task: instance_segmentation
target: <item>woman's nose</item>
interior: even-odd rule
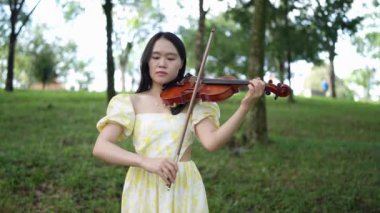
[[[166,67],[166,62],[165,58],[161,58],[158,62],[158,66],[161,67]]]

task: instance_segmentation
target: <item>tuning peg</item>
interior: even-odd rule
[[[267,89],[264,90],[264,91],[266,95],[270,95],[271,93],[271,91]]]

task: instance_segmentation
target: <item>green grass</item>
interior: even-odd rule
[[[242,154],[237,155],[225,148],[213,153],[208,153],[196,142],[193,153],[193,159],[197,164],[203,177],[207,192],[210,212],[380,212],[380,104],[346,102],[341,100],[296,98],[297,104],[288,104],[285,99],[274,100],[268,96],[267,101],[267,112],[270,143],[266,145],[257,144]],[[17,91],[11,94],[0,91],[0,212],[119,212],[121,192],[125,176],[126,168],[107,165],[91,156],[91,152],[97,133],[95,125],[99,118],[104,115],[106,107],[106,96],[102,93],[93,93]],[[221,105],[222,115],[221,121],[225,121],[237,106],[241,95],[237,95]],[[128,149],[132,149],[131,144],[127,142],[121,145]]]

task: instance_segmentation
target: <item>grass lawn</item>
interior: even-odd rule
[[[267,113],[270,144],[257,144],[240,155],[230,151],[226,147],[213,153],[208,153],[198,143],[194,144],[193,159],[197,164],[204,180],[208,197],[210,212],[380,212],[380,104],[356,103],[326,98],[312,99],[296,97],[296,104],[289,104],[283,99],[274,101],[272,97],[267,97]],[[91,153],[97,134],[95,123],[104,115],[106,107],[106,95],[102,93],[76,92],[58,92],[16,91],[11,94],[0,91],[0,212],[119,212],[121,192],[127,168],[108,165],[92,157]],[[225,121],[238,105],[241,94],[219,105],[222,112],[221,122]],[[129,140],[120,145],[133,151]]]

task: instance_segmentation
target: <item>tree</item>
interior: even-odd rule
[[[24,6],[25,0],[14,0],[12,1],[8,1],[8,4],[10,12],[10,25],[9,44],[7,73],[6,84],[5,90],[9,92],[13,91],[14,66],[15,54],[16,44],[17,38],[21,31],[28,21],[30,17],[38,5],[40,1],[37,2],[37,3],[30,12],[26,14],[23,10]],[[1,4],[4,5],[4,1],[1,2]],[[20,23],[18,27],[18,23]]]
[[[380,18],[380,13],[378,9],[380,6],[380,1],[373,1],[373,4],[371,5],[374,9],[374,11],[370,11],[366,14],[364,15],[366,23],[366,24],[362,23],[360,26],[362,32],[364,32],[364,35],[362,36],[359,35],[355,36],[354,41],[357,47],[357,51],[363,55],[368,56],[375,59],[380,59],[380,25],[378,21]]]
[[[318,55],[320,49],[317,41],[317,37],[316,29],[304,24],[309,22],[310,18],[303,15],[308,5],[302,1],[296,0],[282,0],[272,5],[268,0],[266,25],[268,29],[266,33],[265,64],[265,70],[278,74],[280,81],[283,82],[286,75],[290,83],[292,74],[290,64],[298,60],[304,60],[315,63],[320,63]],[[238,51],[242,50],[248,47],[246,44],[251,36],[251,32],[244,29],[250,28],[252,24],[252,16],[253,0],[246,3],[240,3],[239,7],[232,8],[227,11],[226,16],[234,20],[234,25],[243,30],[237,35],[237,30],[228,32],[233,41],[238,41],[245,46],[239,47]],[[230,48],[226,48],[227,52],[233,49],[235,51],[237,46],[232,46],[231,42],[226,42]],[[296,16],[291,16],[292,13],[302,15]],[[288,99],[292,102],[292,96]],[[244,57],[239,58],[244,60]]]
[[[44,90],[47,83],[51,82],[57,78],[57,74],[56,69],[58,62],[54,51],[50,45],[46,44],[44,44],[40,50],[38,51],[40,52],[35,53],[32,59],[31,68],[33,75],[37,80],[38,81],[42,83]]]
[[[29,75],[31,74],[29,68],[34,66],[34,62],[38,62],[42,60],[46,60],[50,63],[54,58],[55,62],[54,69],[54,78],[56,78],[62,82],[67,80],[66,78],[69,72],[74,72],[79,75],[86,71],[85,69],[89,62],[85,61],[79,60],[77,54],[77,45],[73,40],[65,41],[60,37],[55,37],[53,41],[49,42],[44,36],[44,33],[47,28],[45,25],[38,25],[28,29],[28,34],[33,35],[33,37],[23,35],[19,46],[23,46],[23,50],[17,50],[19,54],[18,58],[25,57],[29,61],[26,66],[22,67],[19,65],[15,67],[16,74],[21,71],[21,72],[25,72]],[[36,80],[39,82],[45,83],[49,82],[50,78],[46,81],[42,81],[40,77],[36,78],[36,73],[41,72],[41,68],[39,71],[38,69],[33,72],[34,79],[27,80],[30,82]],[[47,60],[45,55],[49,53],[53,59]],[[17,63],[22,65],[18,59]],[[24,69],[17,70],[21,68]]]
[[[364,14],[365,19],[360,26],[362,35],[358,35],[354,38],[354,42],[357,47],[357,51],[361,54],[366,57],[370,57],[376,60],[380,59],[380,31],[379,29],[380,25],[378,21],[380,18],[380,13],[378,9],[380,5],[380,1],[373,1],[370,9],[369,7],[366,8],[368,12]],[[361,86],[365,89],[366,97],[370,101],[370,92],[372,87],[379,85],[380,82],[374,78],[376,70],[380,70],[380,67],[376,67],[375,63],[371,64],[367,64],[366,67],[358,70],[356,70],[352,73],[350,81],[360,86]]]
[[[82,63],[80,65],[84,71],[82,72],[81,73],[81,78],[79,79],[77,79],[77,81],[79,85],[79,90],[88,90],[88,88],[89,84],[93,81],[94,77],[92,73],[90,71],[86,71],[84,70],[87,65],[86,65]]]
[[[368,68],[364,69],[354,70],[352,74],[351,73],[350,81],[360,86],[364,89],[365,92],[364,97],[366,100],[370,100],[371,98],[371,93],[370,95],[371,89],[371,85],[379,85],[380,82],[373,79],[374,74],[375,70],[373,69]]]
[[[113,54],[113,41],[112,36],[114,31],[113,28],[113,17],[112,19],[113,12],[112,12],[114,5],[111,0],[105,0],[105,2],[102,6],[106,17],[106,21],[107,41],[107,100],[109,101],[116,93],[114,86],[114,80],[115,66]],[[148,1],[151,5],[151,0],[147,1],[143,1],[143,5],[145,5]],[[123,1],[119,1],[123,4],[125,4],[128,2]],[[127,56],[124,51],[124,56],[121,57],[129,56],[129,52]],[[121,59],[125,62],[129,60]],[[127,47],[128,50],[128,44],[126,47]]]
[[[265,43],[266,20],[267,6],[267,0],[255,0],[255,6],[254,13],[252,17],[252,42],[250,51],[249,55],[248,72],[248,77],[251,78],[258,77],[263,78],[264,74]],[[246,140],[248,144],[252,144],[256,142],[264,143],[268,143],[268,135],[267,122],[266,111],[265,98],[263,95],[255,104],[255,106],[250,109],[247,115],[248,120],[246,122],[244,130],[244,135]]]
[[[2,87],[5,81],[5,77],[4,75],[6,72],[6,61],[7,51],[6,44],[7,42],[5,38],[7,37],[7,30],[5,26],[6,25],[1,23],[5,23],[9,20],[5,20],[5,16],[0,16],[0,87]],[[0,14],[5,14],[4,8],[2,7],[0,7]]]
[[[4,76],[5,70],[5,61],[3,59],[6,54],[5,53],[5,48],[4,46],[0,46],[0,86],[1,88],[5,80]]]
[[[125,79],[125,75],[128,65],[129,58],[131,50],[132,50],[133,44],[132,42],[128,42],[126,48],[122,50],[121,54],[119,56],[119,64],[121,71],[122,91],[124,92],[126,91],[125,84],[126,86]]]
[[[360,53],[364,54],[365,55],[371,55],[369,56],[375,59],[380,59],[380,31],[378,32],[371,32],[367,33],[363,39],[361,41],[360,47],[358,47]]]
[[[298,60],[305,60],[317,64],[321,63],[321,61],[318,54],[320,50],[318,43],[318,37],[315,28],[303,24],[306,18],[302,15],[306,9],[308,5],[298,0],[280,0],[278,7],[270,3],[269,12],[268,25],[266,57],[267,59],[267,69],[279,74],[277,75],[282,83],[287,75],[289,86],[291,86],[291,76],[292,78],[291,63],[292,63]],[[288,99],[290,103],[295,102],[294,97],[292,92]],[[290,17],[292,13],[301,14],[295,18]]]
[[[105,2],[102,6],[106,17],[106,21],[107,41],[107,100],[110,101],[113,96],[115,96],[116,92],[114,86],[114,79],[115,67],[114,62],[112,44],[113,46],[112,36],[113,28],[112,15],[112,11],[113,5],[112,0],[105,0]]]
[[[360,16],[350,19],[347,15],[348,11],[350,10],[353,2],[353,0],[339,0],[333,1],[327,0],[322,4],[320,0],[316,0],[317,5],[314,11],[313,22],[320,35],[320,43],[324,51],[328,52],[329,64],[329,76],[331,91],[331,97],[336,98],[335,80],[334,61],[336,54],[335,50],[336,48],[336,44],[338,40],[339,31],[346,32],[352,35],[356,32],[358,26],[363,19],[364,18]]]
[[[203,7],[203,0],[199,0],[199,6],[198,4],[199,10],[198,29],[197,34],[196,32],[195,49],[195,54],[197,62],[196,70],[199,71],[203,57],[204,46],[205,28],[205,23],[206,15],[209,10],[205,11]]]

